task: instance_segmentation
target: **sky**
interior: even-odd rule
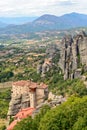
[[[40,16],[44,14],[50,14],[58,16],[68,13],[75,12],[85,14],[87,14],[87,0],[0,0],[0,17],[11,17],[26,16],[34,17],[35,16]]]

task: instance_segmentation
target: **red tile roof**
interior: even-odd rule
[[[38,84],[34,82],[31,82],[29,88],[32,89],[39,87],[38,86]]]
[[[28,86],[29,85],[29,81],[24,80],[20,80],[20,81],[15,82],[14,81],[12,85],[19,86]]]
[[[11,123],[7,129],[8,130],[13,130],[14,127],[17,123],[18,122],[27,117],[28,116],[32,116],[32,114],[35,109],[35,108],[28,107],[30,108],[26,108],[19,111],[15,116],[16,119]]]
[[[49,86],[43,83],[42,82],[39,86],[39,88],[40,88],[44,89],[48,87]]]
[[[47,85],[43,83],[39,84],[28,80],[27,81],[25,80],[22,80],[15,82],[11,85],[14,85],[18,87],[19,86],[26,86],[30,88],[31,89],[40,88],[44,89],[48,87]]]
[[[8,127],[7,130],[12,130],[16,124],[17,124],[18,120],[14,120]]]
[[[15,116],[15,118],[17,118],[22,119],[28,117],[26,116],[31,116],[33,112],[35,109],[36,108],[34,108],[28,107],[30,108],[26,108],[19,111]]]

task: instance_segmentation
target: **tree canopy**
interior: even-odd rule
[[[34,119],[29,118],[25,119],[20,122],[15,126],[14,130],[87,130],[87,96],[85,96],[82,98],[72,96],[72,97],[68,99],[68,101],[59,106],[55,108],[51,109],[48,107],[47,106],[43,107],[38,115],[36,115]]]

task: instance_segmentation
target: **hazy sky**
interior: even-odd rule
[[[58,16],[66,13],[74,12],[83,13],[87,14],[87,0],[0,0],[0,16],[39,16],[45,14],[53,14]]]

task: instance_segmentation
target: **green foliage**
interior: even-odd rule
[[[78,117],[78,119],[74,125],[73,128],[73,130],[87,130],[87,115],[83,115],[85,116],[84,117],[80,117],[82,116]],[[85,113],[87,114],[87,112]]]
[[[34,118],[33,120],[31,117],[29,117],[27,118],[22,120],[22,121],[17,124],[14,128],[14,130],[86,130],[87,128],[87,96],[85,96],[82,98],[72,96],[72,97],[68,99],[68,101],[59,106],[55,108],[51,109],[50,108],[49,106],[44,106],[40,111]]]
[[[46,75],[43,81],[47,84],[48,84],[50,90],[54,92],[53,93],[60,95],[66,96],[66,95],[70,96],[73,95],[77,95],[81,97],[85,95],[87,95],[87,90],[86,86],[85,86],[83,81],[81,79],[77,79],[69,80],[69,79],[64,81],[63,76],[60,72],[61,72],[61,69],[56,67],[53,68],[53,69],[46,73]]]
[[[75,94],[73,95],[77,95],[82,96],[87,95],[87,91],[86,87],[83,82],[84,81],[82,81],[79,79],[76,79],[72,80],[68,80],[60,82],[59,83],[56,89],[53,90],[58,92],[57,93],[64,95],[70,95],[68,96]]]
[[[1,127],[0,128],[2,130],[6,130],[6,126],[5,125]]]
[[[52,60],[53,63],[57,64],[59,60],[60,56],[59,51],[54,57]]]
[[[51,108],[47,105],[44,105],[41,109],[39,113],[35,116],[33,121],[35,126],[36,126],[35,130],[38,130],[39,125],[41,120],[44,116],[50,109]]]
[[[0,73],[0,82],[3,82],[8,81],[12,76],[13,78],[13,74],[14,75],[12,71],[4,71]]]
[[[10,119],[9,124],[11,124],[14,120],[13,116],[12,118],[11,116]]]
[[[33,119],[30,117],[29,117],[25,119],[24,119],[18,123],[17,124],[14,128],[13,130],[38,130],[39,125],[40,121],[44,116],[46,113],[46,112],[50,110],[50,107],[46,105],[44,105],[40,111],[39,114],[36,115],[34,119]]]
[[[35,126],[33,124],[33,119],[30,117],[27,118],[22,120],[23,121],[18,122],[16,126],[15,126],[13,130],[35,130]]]
[[[78,68],[80,68],[81,67],[81,63],[80,58],[81,60],[80,55],[80,54],[77,55],[78,61]]]
[[[53,109],[46,113],[44,117],[41,119],[39,129],[37,130],[86,130],[87,126],[87,95],[86,97],[80,98],[73,97],[68,100],[68,101],[63,104],[59,106],[54,109]]]
[[[11,92],[9,91],[11,90],[6,89],[8,90],[4,90],[0,92],[0,118],[6,118],[7,116],[8,107],[10,99]]]
[[[18,80],[22,80],[23,78],[23,74],[21,73],[19,73],[15,75],[14,78],[14,79]]]
[[[29,79],[34,80],[32,81],[36,82],[40,80],[40,74],[37,74],[36,70],[34,69],[32,69],[29,73]]]

